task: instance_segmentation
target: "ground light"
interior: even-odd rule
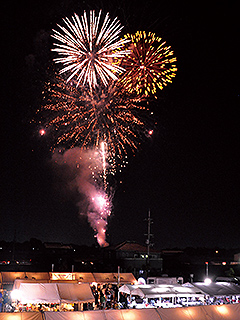
[[[211,284],[212,280],[209,278],[205,278],[204,283],[207,285]]]
[[[16,289],[11,292],[11,296],[12,300],[16,300],[14,301],[19,300],[20,300],[20,294],[19,290]]]

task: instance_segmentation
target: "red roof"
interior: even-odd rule
[[[117,245],[113,248],[117,251],[121,251],[142,252],[146,253],[147,251],[147,246],[142,245],[135,242],[128,241],[124,241],[124,242]],[[150,248],[150,252],[159,252],[160,254],[160,251]]]

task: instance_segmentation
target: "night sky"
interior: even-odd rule
[[[21,242],[35,238],[45,241],[93,245],[96,241],[86,218],[78,215],[76,195],[71,194],[51,166],[50,136],[39,137],[39,128],[30,122],[42,102],[41,92],[53,57],[51,31],[66,16],[71,17],[74,12],[80,15],[86,10],[102,8],[104,13],[110,12],[111,19],[118,16],[126,32],[134,33],[139,30],[151,31],[162,37],[173,49],[177,58],[177,74],[172,83],[158,93],[158,100],[149,105],[153,110],[158,124],[151,139],[144,143],[136,156],[129,155],[129,164],[123,172],[116,175],[116,183],[112,214],[109,220],[107,239],[112,245],[129,239],[144,244],[147,228],[147,213],[151,210],[153,240],[156,249],[193,246],[219,247],[230,248],[239,247],[240,228],[239,163],[240,120],[239,115],[239,20],[236,2],[216,2],[210,6],[204,6],[203,2],[179,1],[140,0],[82,1],[67,0],[4,1],[1,19],[3,33],[1,37],[3,57],[1,61],[2,72],[1,133],[1,171],[0,240],[13,241],[15,231],[17,241]]]

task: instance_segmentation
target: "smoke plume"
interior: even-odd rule
[[[54,166],[58,168],[60,172],[64,171],[64,175],[67,172],[68,187],[72,190],[77,190],[79,200],[76,204],[79,209],[79,215],[86,215],[91,226],[96,233],[95,235],[100,246],[107,246],[106,237],[106,233],[108,218],[110,215],[112,206],[110,196],[108,196],[104,188],[102,157],[100,150],[83,150],[76,147],[63,152],[59,150],[54,153],[52,158]]]

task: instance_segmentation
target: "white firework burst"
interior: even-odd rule
[[[130,40],[124,39],[120,39],[120,33],[123,27],[116,17],[111,23],[108,12],[103,21],[101,28],[101,10],[97,17],[94,10],[90,10],[89,21],[85,11],[81,18],[75,13],[71,20],[68,18],[63,19],[65,26],[58,25],[61,31],[54,30],[52,37],[59,41],[53,45],[56,47],[51,51],[56,51],[60,57],[53,59],[57,63],[61,63],[63,66],[59,73],[68,73],[67,82],[76,77],[77,84],[88,85],[90,89],[95,88],[100,82],[107,86],[110,80],[118,80],[117,76],[125,70],[120,65],[123,57],[130,53],[125,47],[125,43]]]

